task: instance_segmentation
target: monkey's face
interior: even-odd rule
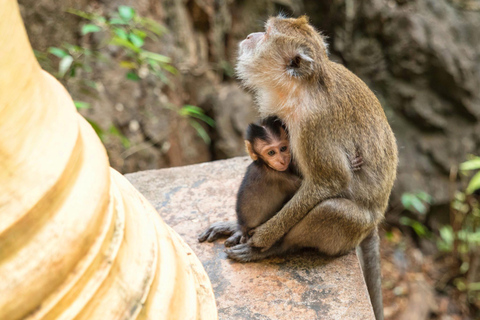
[[[266,24],[265,31],[250,34],[239,45],[239,54],[237,66],[237,74],[247,87],[255,89],[276,89],[291,90],[293,85],[312,81],[321,76],[321,62],[328,58],[326,52],[326,47],[322,37],[312,26],[308,24],[308,19],[304,16],[297,19],[279,16],[270,18]]]
[[[257,139],[254,144],[254,148],[259,155],[268,166],[277,171],[283,171],[287,170],[291,161],[291,155],[288,137],[283,131],[281,137],[277,138],[273,138],[268,142],[263,140]]]

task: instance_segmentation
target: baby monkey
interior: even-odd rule
[[[287,129],[281,120],[277,117],[269,117],[262,120],[259,125],[251,123],[247,129],[245,144],[247,151],[253,161],[248,167],[237,195],[236,210],[238,226],[238,230],[225,241],[225,246],[229,247],[241,243],[246,243],[254,229],[271,218],[290,200],[300,187],[303,178],[292,160]],[[351,162],[352,171],[360,170],[363,163],[362,157],[357,155]]]
[[[251,231],[271,218],[292,198],[300,186],[301,182],[301,176],[292,161],[287,131],[281,120],[276,117],[269,117],[262,120],[259,125],[255,124],[250,124],[247,129],[245,143],[246,149],[253,162],[248,166],[237,195],[236,209],[238,225],[238,231],[225,241],[225,246],[232,246],[241,243],[246,243]]]

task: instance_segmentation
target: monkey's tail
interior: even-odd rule
[[[373,308],[376,320],[384,320],[383,307],[383,301],[381,287],[381,270],[380,261],[379,242],[378,229],[376,228],[360,243],[361,255],[360,259],[362,263],[362,267],[370,298]]]

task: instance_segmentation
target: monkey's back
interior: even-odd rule
[[[311,117],[305,127],[314,127],[317,133],[316,143],[314,147],[321,150],[323,144],[330,143],[344,152],[345,156],[343,160],[346,165],[358,152],[363,158],[364,163],[359,171],[351,172],[351,178],[347,187],[339,196],[353,199],[357,203],[369,208],[376,214],[375,219],[381,219],[388,204],[389,197],[396,175],[398,160],[397,148],[395,138],[384,112],[377,98],[364,82],[343,66],[333,62],[328,62],[328,76],[331,82],[329,90],[321,93],[326,96],[319,99],[316,114]],[[308,138],[308,133],[302,134],[302,139]]]
[[[374,94],[360,78],[341,65],[332,62],[332,68],[336,75],[336,87],[338,106],[344,110],[349,119],[346,126],[346,136],[353,137],[345,143],[345,148],[358,148],[364,160],[364,165],[361,170],[353,174],[352,185],[354,196],[357,195],[359,201],[365,201],[367,205],[377,207],[383,214],[388,204],[389,196],[395,180],[398,161],[398,152],[395,137],[380,103]]]

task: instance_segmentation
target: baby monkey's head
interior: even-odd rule
[[[264,164],[277,171],[283,171],[287,170],[291,161],[291,156],[287,131],[286,130],[282,122],[276,117],[269,117],[261,121],[259,125],[255,124],[250,124],[247,131],[245,143],[247,151],[252,159],[253,160],[259,163]]]
[[[302,84],[321,80],[322,72],[322,65],[328,58],[326,45],[322,36],[309,24],[306,15],[299,18],[286,18],[282,16],[269,18],[265,26],[265,32],[252,33],[239,44],[239,54],[237,66],[237,74],[246,86],[255,89],[270,89],[290,88],[295,84]]]

